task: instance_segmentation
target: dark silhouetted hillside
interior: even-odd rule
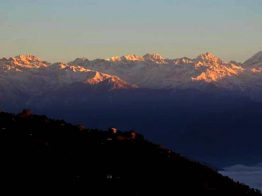
[[[31,111],[26,110],[17,115],[5,113],[0,113],[0,142],[1,164],[1,187],[11,186],[13,190],[22,190],[17,187],[22,187],[27,190],[37,189],[36,195],[45,191],[51,191],[53,187],[61,192],[68,191],[73,189],[75,194],[80,192],[86,195],[186,195],[232,195],[236,196],[245,195],[261,195],[247,186],[234,182],[230,179],[219,174],[213,170],[196,162],[191,161],[158,145],[152,143],[145,140],[143,136],[134,131],[126,132],[121,132],[114,129],[107,131],[103,131],[87,129],[82,126],[74,126],[61,120],[51,120],[44,116],[40,116],[32,115]]]

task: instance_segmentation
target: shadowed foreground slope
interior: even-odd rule
[[[158,145],[153,144],[147,141],[140,135],[135,132],[117,132],[113,129],[106,132],[95,130],[86,129],[80,126],[74,126],[59,120],[51,120],[44,116],[38,116],[32,115],[27,110],[18,115],[14,115],[6,113],[0,113],[0,138],[1,164],[1,173],[0,177],[3,182],[2,186],[11,185],[14,189],[19,186],[29,190],[37,187],[39,192],[51,190],[52,187],[64,191],[70,190],[74,189],[83,193],[92,193],[92,195],[100,195],[103,193],[109,195],[182,195],[192,194],[225,195],[260,195],[260,194],[244,185],[234,182],[228,178],[222,176],[213,170],[196,162],[191,161]]]

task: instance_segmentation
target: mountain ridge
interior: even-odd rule
[[[206,52],[197,56],[198,57],[192,59],[187,57],[172,59],[165,58],[158,54],[146,54],[153,58],[145,58],[146,55],[142,56],[132,55],[128,55],[120,57],[115,57],[105,60],[96,60],[92,61],[85,59],[78,59],[68,63],[73,65],[75,64],[106,73],[116,75],[130,83],[143,88],[174,88],[191,86],[194,83],[200,82],[213,83],[219,87],[231,89],[233,88],[238,89],[243,89],[247,92],[249,88],[253,88],[253,85],[258,86],[262,85],[262,80],[259,79],[262,69],[252,66],[246,66],[242,63],[238,63],[234,61],[226,62],[210,52]]]
[[[257,100],[262,96],[262,90],[260,90],[262,85],[262,68],[259,64],[261,51],[242,64],[232,61],[226,62],[210,52],[206,52],[192,59],[185,57],[174,59],[167,59],[156,53],[150,54],[145,54],[144,56],[132,55],[127,55],[120,57],[114,57],[110,59],[101,59],[89,60],[86,58],[78,58],[74,61],[67,63],[59,62],[53,64],[42,60],[34,55],[19,55],[15,57],[0,59],[0,78],[2,81],[2,87],[13,85],[18,81],[22,83],[17,86],[25,86],[21,89],[34,89],[38,90],[37,94],[41,93],[37,86],[27,87],[30,83],[30,78],[39,80],[35,84],[41,84],[49,88],[55,88],[75,82],[82,82],[86,84],[94,86],[99,83],[103,84],[110,89],[133,88],[168,89],[176,89],[180,88],[184,89],[191,88],[201,89],[204,84],[211,83],[219,88],[240,91]]]

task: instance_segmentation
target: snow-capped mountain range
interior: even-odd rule
[[[53,90],[75,83],[82,83],[91,86],[107,85],[108,89],[128,88],[132,88],[133,86],[127,83],[116,76],[114,76],[96,71],[94,71],[82,66],[73,65],[69,65],[64,63],[56,63],[52,64],[45,61],[40,60],[39,58],[32,55],[20,55],[13,58],[6,58],[0,59],[0,78],[1,82],[0,87],[2,91],[8,94],[14,91],[19,92],[23,92],[33,94],[40,94],[48,90]]]
[[[186,57],[174,59],[167,59],[158,54],[147,54],[143,56],[132,55],[128,55],[120,57],[113,57],[106,60],[98,60],[90,61],[84,58],[79,58],[69,63],[72,65],[78,65],[86,67],[90,69],[114,75],[116,75],[129,83],[134,84],[140,87],[158,89],[167,88],[171,89],[178,88],[199,87],[198,83],[205,84],[211,84],[221,88],[232,89],[245,90],[249,91],[252,88],[262,88],[262,51],[243,63],[238,63],[233,61],[229,62],[225,62],[211,53],[204,53],[195,58],[191,59]]]
[[[262,91],[262,52],[259,52],[244,63],[230,62],[225,62],[211,53],[204,53],[192,59],[186,57],[173,59],[167,59],[158,54],[147,54],[143,56],[132,55],[128,55],[120,57],[112,57],[108,59],[103,59],[89,60],[85,58],[78,58],[69,63],[51,63],[44,61],[37,57],[32,55],[21,55],[14,57],[0,59],[0,86],[2,97],[15,92],[28,93],[34,95],[38,95],[51,89],[53,90],[67,86],[72,84],[79,83],[94,87],[99,86],[105,86],[108,90],[119,89],[139,88],[162,89],[173,89],[202,88],[203,85],[210,84],[220,88],[227,89],[240,90],[252,96]]]

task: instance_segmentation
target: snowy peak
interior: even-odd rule
[[[212,53],[211,52],[208,52],[201,54],[197,57],[204,60],[208,60],[213,62],[217,62],[221,61],[221,59]]]
[[[90,78],[85,81],[85,83],[92,84],[97,84],[101,82],[110,78],[111,76],[107,74],[103,74],[99,72],[95,71],[91,72]]]
[[[117,56],[114,56],[106,60],[113,62],[120,62],[121,61],[121,57]]]
[[[113,62],[120,62],[135,61],[144,61],[144,58],[142,56],[138,56],[138,55],[133,54],[131,55],[127,55],[119,57],[120,56],[114,56],[106,60]]]
[[[15,60],[20,61],[26,63],[38,61],[41,61],[40,58],[37,57],[33,55],[29,54],[25,55],[26,54],[22,54],[17,56],[13,59],[17,59]]]
[[[222,60],[220,58],[209,52],[205,53],[200,55],[194,60],[196,65],[199,66],[204,66],[212,64],[222,64]]]
[[[241,66],[230,64],[231,65],[216,67],[211,67],[207,69],[195,77],[192,77],[192,80],[195,81],[204,81],[208,83],[221,81],[224,79],[232,77],[236,77],[240,75],[244,70]]]
[[[222,64],[222,60],[220,58],[209,52],[205,52],[207,53],[201,54],[194,60],[197,62],[199,62],[205,64],[205,63],[208,64]]]
[[[149,61],[151,61],[157,63],[165,63],[166,61],[166,59],[159,54],[155,53],[151,54],[147,54],[143,56],[144,60]]]
[[[119,78],[120,77],[110,75],[95,71],[90,71],[90,73],[89,77],[84,83],[92,85],[95,85],[104,88],[111,89],[109,90],[118,89],[124,89],[133,88],[136,86],[131,85],[124,81]]]
[[[173,61],[175,63],[173,64],[180,65],[189,64],[193,64],[193,60],[187,57],[181,57],[183,58],[178,58]]]
[[[196,77],[192,77],[193,82],[194,81],[204,81],[209,83],[212,82],[223,81],[223,79],[231,78],[234,77],[238,77],[244,70],[241,65],[232,61],[228,63],[227,62],[223,62],[220,58],[211,53],[207,52],[198,56],[197,58],[193,60],[195,66],[197,70],[202,70]]]
[[[67,68],[69,66],[67,64],[60,62],[59,62],[52,64],[50,67],[51,69],[55,69],[62,70]]]
[[[128,61],[143,61],[144,60],[143,57],[133,54],[134,55],[129,55],[123,56],[122,55],[121,60]]]
[[[10,59],[4,58],[0,59],[0,65],[2,69],[7,70],[11,70],[20,71],[24,69],[42,68],[49,66],[49,63],[48,63],[33,55],[29,55],[31,54],[27,55],[17,55],[19,56],[8,58]]]
[[[89,69],[83,66],[64,64],[66,63],[54,63],[45,70],[49,71],[49,75],[56,75],[55,79],[56,78],[59,79],[59,83],[65,84],[82,83],[92,86],[101,88],[109,90],[115,89],[132,88],[134,87],[116,76]]]
[[[159,54],[156,53],[152,54],[147,54],[143,56],[144,60],[147,61],[154,62],[160,64],[167,64],[184,65],[188,65],[190,64],[196,66],[203,66],[218,65],[222,65],[223,63],[223,62],[220,58],[209,52],[208,52],[201,54],[193,59],[186,57],[179,58],[173,59],[168,59],[163,57]]]
[[[13,58],[12,59],[14,64],[21,67],[28,68],[38,68],[47,67],[49,64],[48,63],[43,61],[39,58],[33,55],[29,54],[27,55],[20,55]]]
[[[89,59],[88,59],[84,57],[82,58],[76,58],[73,62],[72,60],[71,64],[79,64],[85,62],[85,63],[89,63],[90,62]]]
[[[144,56],[134,55],[136,54],[121,56],[122,57],[116,56],[114,56],[108,59],[107,60],[111,62],[137,62],[141,61],[146,62],[163,63],[166,63],[166,59],[159,54],[155,53],[151,54],[145,54]]]
[[[261,51],[257,53],[246,61],[244,63],[245,66],[262,66],[262,51]]]
[[[75,65],[71,65],[60,62],[53,64],[50,66],[51,69],[56,70],[65,71],[69,71],[77,73],[86,72],[90,72],[91,70],[86,68],[82,66]]]

